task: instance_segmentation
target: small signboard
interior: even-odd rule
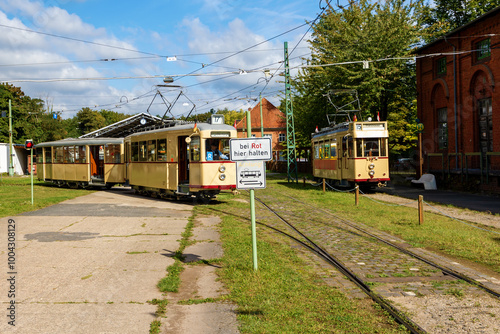
[[[232,161],[252,161],[250,160],[268,161],[272,159],[271,138],[240,138],[236,139],[230,139],[230,155]]]
[[[266,188],[265,165],[265,161],[237,161],[236,164],[236,183],[237,189],[261,189]]]

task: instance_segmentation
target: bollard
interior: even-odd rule
[[[326,190],[325,185],[325,180],[324,177],[322,183],[323,181],[323,192],[324,194]]]
[[[358,206],[359,204],[359,185],[356,185],[355,190],[355,205]]]
[[[419,195],[418,202],[418,209],[419,221],[419,225],[423,224],[424,217],[423,216],[423,195]]]

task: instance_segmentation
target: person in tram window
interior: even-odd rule
[[[228,160],[228,156],[224,154],[219,150],[218,145],[216,142],[212,142],[211,145],[211,151],[210,150],[207,154],[207,160],[210,160],[210,152],[211,153],[212,153],[212,160]]]

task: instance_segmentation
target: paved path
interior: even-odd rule
[[[135,196],[127,189],[117,188],[116,190],[97,192],[20,216],[11,217],[15,222],[15,274],[8,274],[8,218],[0,219],[0,280],[0,300],[1,306],[0,333],[148,333],[151,322],[155,319],[156,306],[146,302],[155,298],[164,298],[155,285],[166,274],[165,269],[175,261],[169,256],[179,248],[179,241],[191,214],[191,205]],[[9,302],[15,299],[15,327],[8,324]],[[11,286],[7,279],[15,276],[15,283]],[[15,297],[7,296],[13,287],[15,291]]]

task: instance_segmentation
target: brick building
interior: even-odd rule
[[[495,87],[500,78],[500,6],[473,21],[452,31],[441,38],[417,50],[417,82],[418,102],[417,113],[420,121],[425,126],[422,138],[423,164],[424,172],[430,172],[445,180],[455,179],[463,182],[473,180],[484,188],[499,190],[500,160],[500,122],[500,87]]]
[[[266,99],[262,97],[262,124],[261,121],[261,104],[259,103],[250,110],[251,120],[251,128],[252,136],[257,137],[261,137],[261,127],[263,130],[264,137],[267,136],[271,137],[273,153],[273,160],[276,161],[282,159],[282,151],[286,148],[282,145],[286,143],[286,121],[285,114],[283,113],[270,102]],[[246,117],[236,123],[236,127],[239,139],[247,137],[247,126]]]

